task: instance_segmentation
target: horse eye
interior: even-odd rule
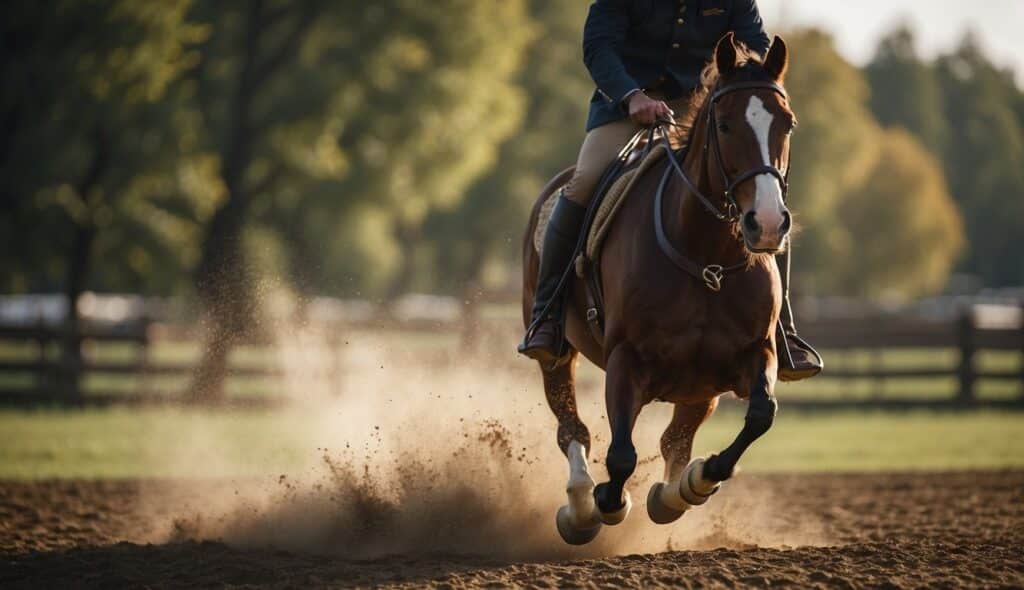
[[[729,131],[729,127],[727,122],[723,121],[718,121],[717,126],[718,130],[723,133],[728,133]]]

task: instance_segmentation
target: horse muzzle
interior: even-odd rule
[[[759,211],[755,209],[745,212],[742,216],[740,225],[745,244],[748,250],[754,253],[778,253],[784,248],[786,240],[792,226],[791,215],[787,209],[782,208],[771,211]]]

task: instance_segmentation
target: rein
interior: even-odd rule
[[[659,247],[672,263],[695,278],[704,282],[708,289],[714,292],[720,291],[723,278],[747,268],[746,260],[727,266],[716,264],[701,265],[684,256],[669,240],[664,228],[663,209],[664,194],[670,177],[673,172],[683,181],[687,188],[716,219],[725,222],[733,222],[739,218],[739,206],[735,199],[735,190],[743,183],[761,174],[770,174],[779,180],[784,199],[788,191],[788,168],[785,174],[772,165],[757,166],[742,173],[730,180],[722,159],[717,126],[716,103],[722,96],[745,89],[767,89],[772,90],[788,100],[788,95],[782,87],[772,82],[748,81],[727,85],[715,91],[709,99],[707,122],[708,129],[703,149],[706,154],[712,146],[725,189],[723,195],[726,205],[724,212],[705,195],[687,175],[681,165],[689,150],[688,145],[678,152],[673,151],[665,127],[678,125],[673,121],[660,121],[651,126],[649,137],[653,138],[655,129],[661,131],[660,137],[665,147],[670,165],[662,176],[655,195],[654,216],[655,233]]]

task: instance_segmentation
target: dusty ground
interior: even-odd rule
[[[698,587],[774,586],[809,587],[1024,587],[1024,472],[1018,472],[896,475],[745,475],[736,481],[738,492],[754,494],[761,485],[770,487],[787,499],[778,520],[796,526],[805,518],[822,522],[827,546],[762,548],[728,540],[727,547],[696,551],[669,551],[646,555],[627,555],[585,560],[541,559],[524,562],[469,555],[410,555],[361,560],[272,549],[241,548],[211,541],[146,541],[161,509],[171,512],[195,482],[0,482],[0,588],[83,587],[345,587],[391,585],[409,587],[581,586]],[[167,502],[152,507],[153,489],[166,495]],[[647,518],[642,505],[630,518]]]

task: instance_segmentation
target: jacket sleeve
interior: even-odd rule
[[[763,22],[756,4],[756,0],[735,0],[732,15],[731,28],[737,40],[743,42],[748,48],[757,52],[762,56],[766,55],[769,45],[769,38],[764,29]]]
[[[626,70],[617,50],[625,42],[629,26],[628,0],[595,0],[590,7],[583,34],[583,54],[584,62],[599,90],[609,101],[619,104],[627,94],[639,87]]]

